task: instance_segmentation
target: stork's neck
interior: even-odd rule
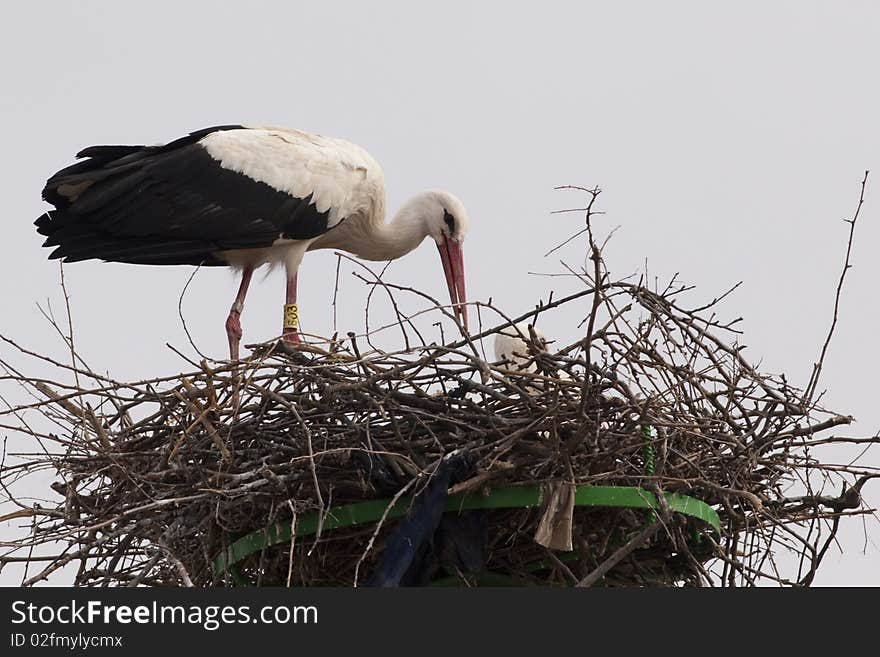
[[[372,225],[370,231],[365,235],[358,245],[356,255],[364,259],[377,261],[392,260],[400,257],[415,249],[429,234],[428,222],[424,210],[423,204],[419,202],[419,196],[402,206],[389,223],[382,221]]]

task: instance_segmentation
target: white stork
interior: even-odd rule
[[[536,361],[537,353],[547,352],[547,340],[543,332],[533,325],[524,322],[520,322],[497,333],[495,337],[494,346],[496,360],[504,362],[507,368],[520,373],[535,373],[539,371]],[[570,381],[571,377],[565,370],[558,370],[553,374],[554,378]]]
[[[536,372],[537,368],[530,343],[542,352],[546,347],[546,339],[542,331],[536,327],[524,322],[520,322],[496,334],[494,344],[495,358],[500,361],[504,361],[514,369],[518,371],[530,372]],[[534,343],[532,336],[532,331],[534,336]]]
[[[43,189],[43,198],[55,207],[35,221],[39,233],[48,237],[43,245],[56,247],[49,257],[71,262],[92,259],[126,263],[168,265],[230,265],[241,270],[241,283],[226,322],[231,359],[238,360],[241,335],[240,315],[254,269],[260,265],[281,263],[286,267],[287,282],[282,339],[289,344],[299,342],[296,296],[298,268],[306,251],[324,248],[342,249],[367,260],[387,261],[406,255],[430,235],[438,247],[455,316],[467,330],[467,319],[462,244],[469,222],[462,202],[446,191],[426,191],[409,200],[389,223],[385,223],[384,175],[378,163],[363,148],[346,141],[283,128],[226,125],[203,129],[161,146],[91,146],[76,155],[85,159],[54,174]]]

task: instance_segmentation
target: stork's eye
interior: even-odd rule
[[[452,214],[451,214],[446,210],[444,210],[444,220],[448,227],[451,235],[455,233],[455,220]]]

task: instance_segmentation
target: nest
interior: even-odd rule
[[[846,261],[837,288],[833,323],[808,383],[800,390],[781,376],[761,372],[745,358],[735,324],[718,320],[719,298],[696,309],[684,307],[688,287],[671,282],[663,289],[609,277],[590,225],[598,190],[575,189],[590,195],[585,211],[588,257],[580,270],[568,269],[585,288],[512,319],[490,304],[473,303],[482,324],[477,334],[448,341],[439,322],[432,342],[413,320],[449,311],[419,290],[388,284],[377,274],[368,283],[389,293],[406,346],[401,352],[378,349],[370,331],[288,354],[269,344],[241,363],[193,363],[191,372],[126,384],[51,360],[0,336],[28,358],[39,359],[78,377],[76,385],[25,376],[1,359],[10,379],[31,390],[38,401],[3,412],[20,422],[6,427],[36,440],[42,451],[4,455],[0,485],[19,508],[0,520],[26,519],[23,535],[6,543],[0,566],[25,561],[24,585],[38,584],[62,568],[76,569],[74,582],[81,586],[456,584],[655,585],[810,585],[845,518],[867,513],[860,491],[878,470],[863,464],[865,452],[880,439],[828,435],[853,418],[820,407],[819,376],[838,316],[839,302],[867,176],[850,227]],[[576,343],[547,343],[536,329],[562,310],[583,318]],[[56,498],[39,502],[15,498],[14,489],[48,471],[54,473]],[[406,317],[394,297],[407,292],[431,306]],[[502,334],[517,347],[501,362],[491,355],[491,343]],[[842,464],[829,461],[827,447],[858,452]],[[495,327],[482,330],[484,317],[502,317]],[[57,429],[50,433],[36,428],[47,420]],[[38,411],[41,424],[26,419]]]
[[[396,353],[369,350],[361,336],[293,355],[267,349],[241,364],[200,365],[187,374],[125,385],[102,377],[93,389],[60,390],[60,384],[28,380],[43,399],[35,406],[66,430],[38,437],[46,452],[3,467],[4,486],[47,467],[58,473],[53,487],[62,498],[48,505],[25,505],[8,517],[29,517],[28,532],[2,560],[24,559],[21,550],[61,545],[25,583],[32,585],[72,562],[77,585],[353,585],[366,582],[379,567],[395,529],[415,510],[451,453],[462,457],[448,484],[447,513],[422,551],[418,582],[465,584],[748,585],[768,581],[797,585],[811,582],[843,516],[863,513],[859,491],[871,470],[822,463],[818,446],[847,438],[826,438],[822,432],[852,419],[823,409],[813,401],[815,386],[796,390],[783,377],[759,373],[742,355],[732,326],[719,323],[711,307],[687,311],[677,301],[681,286],[657,290],[622,281],[589,288],[475,335],[442,345],[424,344]],[[517,321],[544,322],[546,315],[575,304],[585,309],[585,336],[571,345],[549,345]],[[500,331],[518,333],[524,351],[512,362],[496,362],[483,349]],[[592,490],[623,491],[646,504],[574,503],[579,493]],[[368,500],[374,514],[353,524],[339,519]],[[483,504],[499,491],[533,501],[503,505]],[[454,541],[470,524],[477,549],[470,552]],[[710,514],[681,513],[681,500],[711,507]],[[238,549],[249,534],[251,551]]]

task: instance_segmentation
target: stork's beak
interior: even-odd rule
[[[462,247],[462,243],[446,237],[442,243],[438,243],[438,247],[454,312],[457,320],[461,323],[467,332],[468,326],[468,320],[466,302],[464,270]]]

